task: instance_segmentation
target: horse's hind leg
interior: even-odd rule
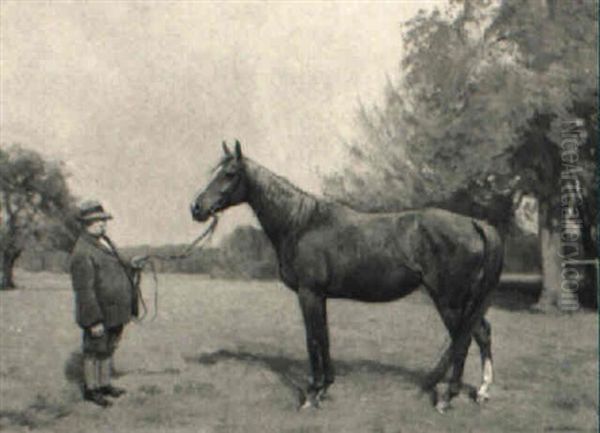
[[[450,401],[459,394],[462,388],[462,379],[464,371],[464,367],[469,348],[472,340],[472,338],[468,338],[461,347],[457,347],[454,357],[451,376],[446,390],[441,399],[436,404],[436,409],[440,412],[444,412],[450,405]]]
[[[460,393],[462,386],[462,379],[464,371],[464,367],[469,348],[472,340],[470,337],[461,347],[457,349],[454,360],[452,373],[448,388],[448,400],[454,397]]]
[[[481,322],[476,326],[473,332],[473,335],[480,349],[482,368],[482,382],[480,387],[477,392],[476,400],[479,404],[489,399],[489,389],[493,381],[493,369],[491,345],[491,326],[485,318],[482,318]]]
[[[472,339],[468,338],[461,347],[457,348],[454,354],[454,358],[452,362],[452,371],[448,386],[445,391],[440,397],[436,403],[436,408],[439,412],[443,412],[450,406],[450,402],[460,391],[462,387],[462,378],[464,370],[464,366],[466,358]],[[458,333],[461,320],[461,310],[446,307],[446,308],[440,306],[438,309],[443,322],[447,329],[453,342],[458,337]]]

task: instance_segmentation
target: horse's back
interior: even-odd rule
[[[432,208],[385,213],[360,213],[344,207],[339,207],[332,210],[327,217],[322,219],[320,223],[308,228],[298,239],[298,253],[310,254],[321,251],[332,251],[342,258],[350,259],[354,256],[361,257],[375,257],[401,258],[416,257],[422,249],[437,251],[438,255],[450,255],[458,251],[481,255],[483,247],[482,239],[475,227],[474,221],[483,226],[487,223],[442,209]],[[494,231],[490,226],[489,230]]]
[[[413,290],[424,280],[436,286],[455,286],[474,278],[482,263],[485,247],[484,240],[476,228],[475,222],[485,227],[485,222],[440,209],[428,208],[392,213],[361,213],[341,206],[331,208],[329,213],[316,224],[306,230],[296,240],[293,256],[289,267],[298,278],[295,284],[329,288],[334,292],[339,291],[354,298],[382,301],[400,297]],[[485,229],[495,231],[490,227]]]

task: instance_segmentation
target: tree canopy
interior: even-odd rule
[[[2,215],[0,230],[0,250],[3,256],[3,278],[2,287],[14,287],[12,279],[12,267],[24,248],[34,243],[65,250],[70,248],[75,239],[78,228],[74,216],[73,199],[69,191],[61,164],[44,160],[37,152],[16,145],[8,148],[0,148],[0,208]]]
[[[381,107],[362,108],[358,116],[361,134],[347,143],[351,160],[345,170],[326,179],[326,193],[346,200],[363,209],[384,210],[440,204],[487,218],[498,224],[511,216],[512,196],[517,189],[531,192],[555,211],[560,201],[561,135],[565,120],[580,120],[586,132],[578,159],[586,202],[595,213],[594,179],[597,118],[596,44],[597,36],[596,3],[588,1],[575,2],[507,0],[500,3],[483,0],[454,1],[446,11],[422,12],[403,25],[404,48],[399,78],[389,81],[385,91],[385,101]]]

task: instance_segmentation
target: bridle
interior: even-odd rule
[[[212,205],[209,211],[211,216],[215,215],[219,211],[230,204],[232,195],[234,194],[242,182],[243,177],[241,173],[237,172],[233,175],[235,176],[235,180],[228,185],[219,192],[220,195],[218,200]]]

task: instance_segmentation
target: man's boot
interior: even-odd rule
[[[83,393],[84,400],[89,401],[102,407],[108,407],[113,404],[103,396],[99,389],[89,389],[85,387]]]
[[[109,385],[105,386],[101,386],[100,391],[103,395],[111,397],[117,398],[121,396],[126,393],[126,390],[122,388],[116,387],[112,385]]]
[[[103,396],[99,389],[99,363],[97,359],[92,356],[84,355],[83,364],[84,383],[83,392],[83,396],[84,400],[92,402],[102,407],[109,407],[112,403]]]
[[[124,389],[117,387],[111,385],[112,361],[111,363],[112,358],[108,358],[99,361],[99,388],[102,395],[117,398],[126,393]]]

